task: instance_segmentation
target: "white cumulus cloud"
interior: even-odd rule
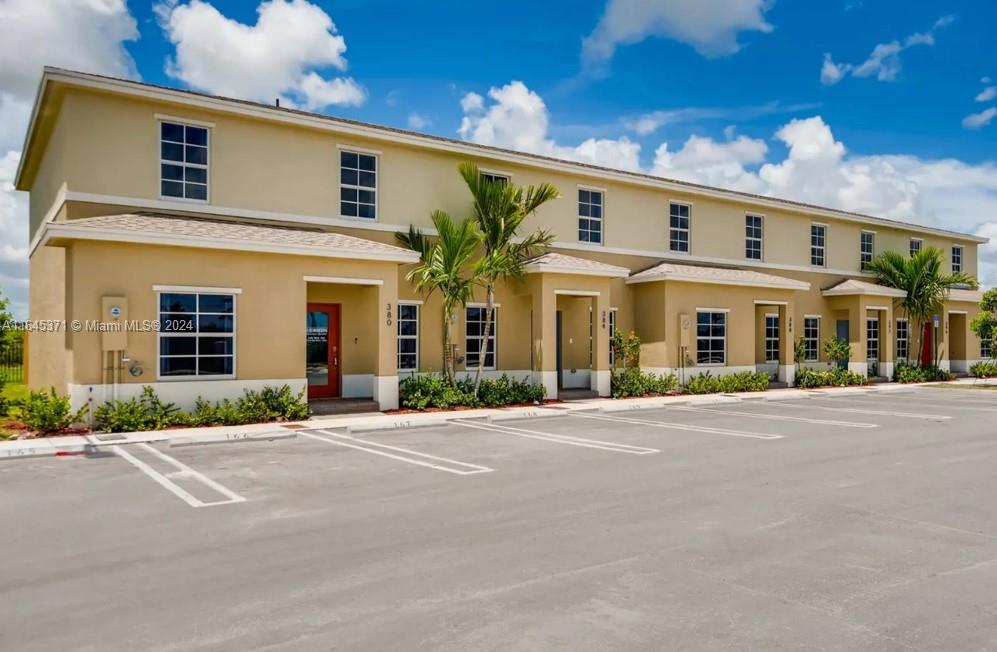
[[[244,24],[223,15],[212,4],[199,0],[179,4],[175,0],[157,5],[156,10],[167,39],[175,46],[175,55],[167,64],[167,73],[194,88],[215,94],[270,103],[280,96],[285,105],[299,105],[309,110],[320,110],[330,106],[356,106],[366,101],[366,91],[350,77],[329,78],[317,72],[327,69],[346,71],[346,43],[329,16],[323,9],[304,0],[272,0],[261,3],[257,9],[258,17],[255,25]]]
[[[773,28],[764,18],[764,13],[772,3],[768,0],[701,0],[694,2],[683,0],[608,0],[603,14],[593,31],[583,41],[582,59],[589,64],[601,64],[612,58],[618,46],[637,43],[649,37],[664,37],[687,43],[704,56],[717,57],[735,53],[739,48],[738,35],[745,31],[771,32]]]
[[[997,86],[988,86],[981,91],[975,98],[975,102],[987,102],[997,98]]]
[[[990,123],[997,114],[997,108],[991,107],[980,112],[967,115],[962,121],[962,125],[968,129],[977,129],[989,125]]]
[[[13,190],[13,183],[32,104],[43,66],[47,65],[128,78],[137,77],[135,63],[124,47],[125,43],[139,38],[136,23],[124,0],[0,0],[0,290],[10,298],[14,314],[22,318],[27,316],[27,252],[28,244],[27,195]]]
[[[896,40],[876,45],[866,60],[858,64],[840,63],[834,61],[830,53],[825,53],[820,73],[821,81],[824,85],[834,85],[849,75],[862,78],[873,77],[880,81],[894,81],[902,70],[901,53],[914,46],[933,46],[935,42],[935,35],[937,31],[951,24],[956,19],[951,14],[938,18],[927,32],[912,33],[903,40]]]

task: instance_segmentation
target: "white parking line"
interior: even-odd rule
[[[958,410],[968,410],[990,412],[997,412],[997,402],[980,404],[972,403],[973,404],[954,401],[946,403],[940,403],[924,402],[918,399],[915,406],[934,409],[939,408],[948,408]],[[834,401],[837,402],[844,402],[842,401]]]
[[[647,420],[601,414],[583,414],[576,412],[569,414],[573,417],[593,419],[612,422],[617,422],[648,426],[660,428],[737,437],[770,440],[783,438],[782,435],[732,430],[701,426]]]
[[[299,435],[329,444],[355,449],[400,461],[462,476],[493,472],[491,468],[427,454],[412,450],[344,435],[323,430],[316,430],[311,432],[299,431]],[[434,460],[451,466],[431,463],[424,460]],[[384,451],[394,451],[399,454]]]
[[[463,420],[454,420],[453,424],[476,429],[562,444],[628,454],[643,455],[659,453],[659,449],[648,448],[565,435],[561,435],[491,423],[474,423]]]
[[[878,428],[878,424],[871,423],[831,420],[807,418],[808,417],[798,417],[787,415],[778,415],[740,411],[720,410],[708,408],[683,407],[677,406],[669,408],[671,410],[706,413],[764,419],[799,422],[821,425],[830,425],[842,427],[861,428]]]
[[[899,411],[877,410],[856,408],[834,407],[827,406],[815,403],[818,399],[809,399],[805,405],[793,404],[783,401],[771,401],[770,404],[786,407],[801,409],[818,409],[828,411],[887,416],[906,418],[912,418],[936,420],[951,420],[953,417],[945,415],[936,414],[901,412]]]
[[[156,482],[195,508],[215,506],[245,502],[246,499],[201,473],[191,468],[145,443],[138,443],[133,445],[158,457],[177,469],[177,472],[170,473],[169,477],[160,473],[146,463],[129,453],[121,446],[112,446],[111,450],[118,456],[132,464]],[[200,500],[170,480],[170,477],[183,477],[195,479],[222,495],[226,496],[227,500],[206,502]]]

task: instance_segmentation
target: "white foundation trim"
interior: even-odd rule
[[[558,375],[556,371],[532,371],[534,383],[543,385],[545,389],[545,398],[550,399],[556,399],[558,394]]]
[[[864,376],[868,375],[868,362],[848,362],[848,370],[859,374]]]
[[[380,411],[386,410],[397,409],[399,406],[399,381],[398,376],[373,376],[373,399],[378,403]]]
[[[893,379],[894,369],[895,363],[891,362],[879,362],[879,369],[880,375],[889,379]]]
[[[371,398],[374,394],[374,374],[343,374],[341,378],[341,386],[340,393],[343,398]]]
[[[590,389],[596,392],[600,397],[607,397],[611,395],[611,370],[592,370],[590,376]]]
[[[74,410],[91,401],[96,406],[113,399],[126,400],[140,396],[144,386],[151,386],[163,401],[176,403],[181,409],[188,410],[193,408],[198,397],[214,402],[223,399],[236,400],[242,396],[245,390],[257,391],[268,386],[277,387],[287,384],[295,394],[306,388],[307,381],[303,378],[285,379],[188,381],[182,383],[172,382],[122,383],[116,386],[109,384],[68,384],[69,397]]]
[[[383,279],[356,278],[352,277],[311,276],[307,275],[302,278],[307,282],[333,284],[362,285],[363,286],[379,286],[384,284]]]
[[[590,369],[564,369],[562,372],[562,387],[565,389],[579,389],[591,387]]]
[[[951,366],[950,360],[946,359],[939,360],[939,368],[946,371],[952,371]]]
[[[795,365],[779,365],[778,372],[778,380],[788,384],[789,386],[793,386],[795,382]]]

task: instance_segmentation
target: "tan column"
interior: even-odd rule
[[[848,365],[849,370],[867,376],[868,368],[866,353],[866,313],[865,304],[859,297],[850,302],[848,311],[849,319],[849,341],[851,349]]]
[[[592,338],[593,354],[592,368],[590,374],[590,388],[601,396],[609,396],[611,392],[611,375],[609,361],[609,321],[610,301],[608,282],[598,296],[592,298],[593,320]]]
[[[896,339],[896,324],[894,318],[892,302],[887,302],[885,311],[880,311],[880,374],[888,378],[892,379],[896,361],[896,353],[895,349]]]
[[[383,275],[383,284],[375,287],[377,297],[376,308],[377,340],[376,368],[374,372],[373,399],[378,402],[380,410],[397,409],[399,405],[397,363],[397,349],[398,283],[397,274],[393,268]]]
[[[545,385],[547,398],[557,398],[556,343],[556,299],[552,288],[545,283],[541,274],[533,275],[529,282],[532,299],[532,364],[534,382]]]
[[[795,365],[794,354],[797,329],[802,329],[802,324],[796,324],[794,305],[791,301],[779,308],[779,333],[780,343],[778,379],[792,386],[795,380]]]

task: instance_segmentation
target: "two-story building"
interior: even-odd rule
[[[438,298],[420,296],[404,278],[417,256],[398,246],[394,234],[413,224],[431,232],[430,213],[439,208],[458,218],[470,215],[471,199],[456,170],[459,161],[475,161],[486,174],[522,185],[551,182],[563,195],[532,216],[525,228],[546,228],[557,237],[549,252],[530,262],[526,279],[499,288],[496,328],[487,342],[486,372],[534,378],[554,397],[562,387],[609,392],[610,333],[617,328],[641,337],[643,368],[682,375],[764,369],[785,382],[792,382],[794,342],[805,337],[806,364],[823,365],[821,341],[836,334],[851,341],[853,370],[889,376],[897,359],[918,356],[911,327],[893,307],[897,292],[874,284],[862,264],[883,251],[938,247],[953,269],[976,275],[978,236],[566,161],[284,108],[56,69],[44,70],[15,187],[30,192],[30,318],[66,321],[64,331],[32,334],[29,345],[29,383],[69,393],[75,404],[133,395],[150,384],[164,397],[188,406],[196,398],[236,397],[246,388],[286,383],[315,397],[374,397],[384,409],[397,407],[399,376],[441,368],[443,316]],[[960,372],[986,353],[969,327],[981,294],[957,289],[925,340],[937,343],[945,366]],[[483,309],[475,302],[454,319],[459,369],[474,369],[481,349]]]

